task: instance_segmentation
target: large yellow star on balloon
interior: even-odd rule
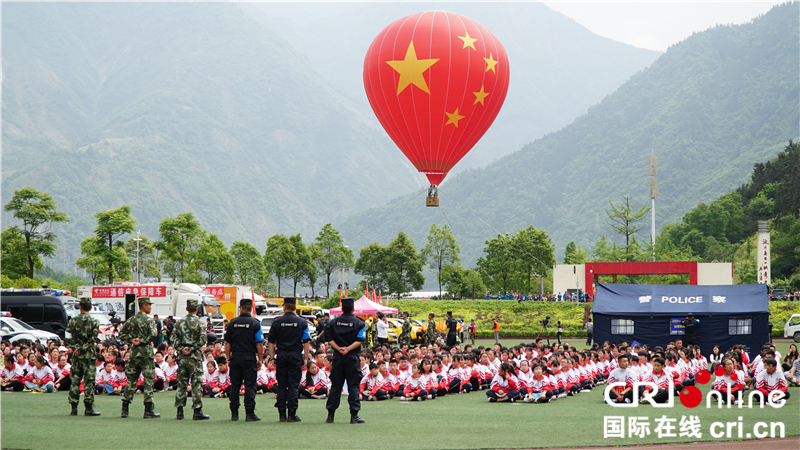
[[[413,41],[411,41],[407,50],[404,60],[386,61],[392,68],[400,74],[397,90],[397,96],[411,83],[430,95],[430,92],[422,74],[440,59],[417,59]]]
[[[445,125],[453,124],[457,129],[458,127],[458,121],[464,118],[465,116],[460,115],[459,112],[459,108],[457,107],[453,113],[449,113],[445,111],[446,116],[447,114],[448,120]]]
[[[469,32],[465,32],[465,36],[458,36],[458,38],[462,40],[464,44],[462,48],[463,49],[470,47],[474,50],[476,50],[474,43],[474,42],[478,40],[477,38],[471,38],[468,33]]]
[[[476,98],[473,104],[474,105],[480,102],[483,106],[484,104],[484,100],[490,93],[484,91],[484,87],[482,84],[481,90],[478,92],[473,92],[473,93],[476,97]]]
[[[491,70],[495,73],[496,73],[495,66],[496,66],[498,62],[493,59],[492,53],[490,53],[490,57],[488,58],[484,58],[487,64],[486,70],[484,71],[489,72],[487,71]]]

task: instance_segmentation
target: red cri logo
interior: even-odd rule
[[[687,386],[680,390],[679,399],[683,406],[689,408],[696,408],[702,401],[703,397],[700,389],[695,386]],[[701,370],[696,374],[695,379],[696,382],[702,384],[707,384],[710,380],[710,373],[706,370]]]

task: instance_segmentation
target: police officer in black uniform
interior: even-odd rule
[[[456,319],[452,317],[452,311],[447,311],[447,319],[445,323],[447,328],[447,337],[446,342],[448,346],[453,347],[457,345],[457,333],[458,335],[457,327],[458,325]]]
[[[250,299],[241,299],[239,306],[240,315],[229,322],[224,338],[225,342],[225,350],[230,360],[230,375],[231,387],[229,396],[232,422],[239,419],[239,389],[244,380],[245,394],[244,402],[247,422],[261,420],[255,413],[255,396],[257,372],[263,362],[264,348],[264,340],[260,321],[252,317],[250,313],[254,302]]]
[[[681,323],[685,328],[685,335],[684,340],[687,345],[697,345],[696,333],[699,322],[693,315],[692,313],[689,313],[687,317],[683,319]]]
[[[328,412],[327,423],[333,423],[335,412],[340,403],[340,397],[345,379],[348,385],[348,399],[351,417],[350,424],[365,423],[363,419],[358,416],[360,409],[360,398],[359,391],[362,374],[359,365],[359,348],[366,339],[366,327],[365,322],[353,315],[354,299],[350,297],[341,298],[342,315],[330,321],[324,335],[326,339],[334,350],[330,377],[332,384],[326,406]]]
[[[277,383],[278,389],[275,407],[278,408],[280,422],[298,422],[302,420],[296,414],[298,406],[298,394],[303,362],[310,356],[310,336],[308,328],[308,322],[295,314],[296,304],[295,297],[284,298],[283,310],[284,315],[273,320],[268,336],[269,352],[271,357],[275,358]],[[303,350],[305,355],[300,355]],[[277,346],[277,357],[275,352]]]

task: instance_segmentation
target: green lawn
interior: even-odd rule
[[[136,395],[129,419],[120,419],[120,397],[97,396],[96,408],[103,416],[95,418],[70,416],[66,393],[45,394],[19,393],[0,393],[1,447],[14,449],[119,448],[176,449],[203,448],[220,449],[246,445],[244,439],[255,439],[260,448],[337,448],[426,449],[566,447],[607,445],[611,446],[695,441],[699,439],[682,437],[659,439],[655,434],[655,419],[663,415],[680,420],[683,415],[698,415],[701,424],[702,440],[716,440],[708,434],[712,422],[737,422],[740,416],[747,434],[757,422],[784,422],[786,436],[800,435],[799,388],[791,388],[792,399],[781,410],[767,406],[762,409],[706,409],[705,404],[693,409],[684,408],[676,398],[674,408],[657,409],[642,405],[638,409],[615,408],[601,403],[602,389],[546,404],[489,404],[483,392],[449,396],[434,401],[403,403],[393,400],[363,404],[362,416],[368,422],[363,425],[349,425],[345,401],[335,424],[325,424],[324,400],[301,400],[298,414],[304,421],[298,424],[278,423],[272,395],[257,395],[257,412],[263,418],[260,423],[230,422],[227,399],[206,399],[204,411],[212,417],[207,422],[179,421],[174,420],[173,393],[155,393],[156,410],[163,418],[143,421],[142,396]],[[644,438],[603,438],[604,416],[631,416],[648,417],[652,434]]]

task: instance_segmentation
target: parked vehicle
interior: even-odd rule
[[[64,305],[66,301],[72,300],[77,301],[74,297],[63,295],[56,295],[49,289],[31,289],[27,290],[3,289],[0,293],[0,311],[9,311],[11,316],[29,325],[34,328],[58,335],[63,340],[69,318]]]
[[[770,294],[770,300],[790,300],[790,299],[785,289],[781,289],[775,288],[776,289],[772,289],[772,291]]]
[[[10,312],[2,312],[0,316],[0,339],[13,343],[20,340],[29,340],[33,342],[38,342],[44,345],[50,340],[61,340],[59,336],[53,333],[37,329],[22,321],[16,318],[12,317]]]
[[[186,316],[186,304],[188,299],[196,299],[201,306],[198,311],[198,315],[204,322],[211,321],[215,334],[220,337],[223,332],[224,317],[220,310],[220,303],[215,297],[205,292],[200,286],[190,283],[181,283],[176,285],[171,283],[156,283],[144,284],[125,282],[118,282],[108,286],[79,286],[78,291],[78,297],[87,296],[98,305],[99,310],[107,314],[111,311],[116,311],[118,316],[124,320],[125,314],[125,294],[132,294],[138,297],[149,297],[153,303],[151,314],[157,315],[162,319],[168,316],[172,316],[177,319]],[[134,309],[139,306],[134,304]]]
[[[784,327],[784,338],[793,338],[794,342],[800,343],[800,314],[793,314],[787,321]]]

